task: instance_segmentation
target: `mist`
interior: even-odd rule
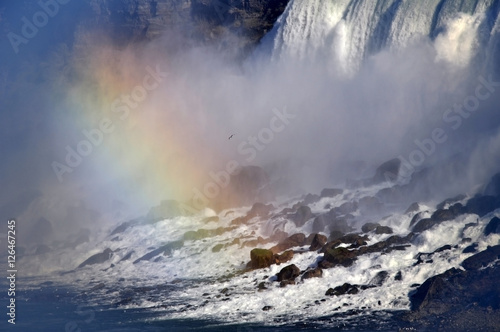
[[[20,220],[20,238],[27,246],[37,242],[55,241],[79,234],[84,229],[91,229],[94,235],[123,221],[146,214],[150,208],[167,199],[187,201],[212,178],[210,174],[225,170],[229,162],[263,167],[272,179],[286,179],[288,191],[276,193],[283,196],[320,192],[324,188],[345,184],[346,179],[369,177],[381,163],[400,156],[410,164],[409,173],[428,168],[436,170],[426,184],[427,201],[465,192],[472,194],[498,170],[500,136],[497,110],[500,100],[499,83],[492,83],[481,91],[490,94],[465,116],[447,112],[457,104],[464,104],[484,82],[498,82],[498,61],[489,49],[498,50],[498,40],[487,40],[489,47],[478,47],[484,42],[480,16],[463,14],[443,23],[441,32],[434,38],[423,36],[400,46],[354,56],[343,48],[342,31],[347,23],[338,23],[327,44],[314,51],[314,60],[300,52],[277,51],[278,24],[245,60],[234,59],[235,49],[186,42],[178,37],[178,30],[165,31],[163,35],[147,42],[116,43],[106,30],[82,25],[74,30],[72,43],[62,39],[55,43],[47,31],[42,31],[29,51],[37,61],[22,60],[11,53],[9,63],[18,71],[9,69],[2,97],[2,172],[3,183],[1,216]],[[35,236],[45,225],[40,218],[50,221],[53,231],[42,237]],[[424,144],[437,135],[433,149]]]

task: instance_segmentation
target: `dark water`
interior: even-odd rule
[[[8,324],[7,308],[8,300],[6,292],[2,292],[0,298],[4,311],[2,320],[0,324],[0,331],[45,331],[49,332],[56,331],[74,332],[97,331],[129,332],[136,331],[202,331],[206,332],[219,331],[249,332],[266,331],[369,331],[397,331],[403,326],[393,314],[379,312],[378,316],[354,317],[350,320],[338,316],[325,317],[311,321],[289,324],[284,316],[281,321],[274,321],[272,326],[266,326],[251,324],[231,324],[202,320],[165,320],[160,312],[147,309],[125,309],[108,305],[96,305],[96,299],[82,297],[81,293],[67,285],[62,286],[51,283],[43,283],[38,286],[32,286],[16,290],[16,325]],[[3,282],[0,287],[6,289]],[[339,324],[340,319],[344,322]]]

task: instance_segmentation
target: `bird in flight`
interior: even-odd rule
[[[229,140],[235,135],[233,134],[231,134],[228,139]]]

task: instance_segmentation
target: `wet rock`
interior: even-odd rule
[[[265,290],[267,289],[266,284],[265,282],[260,282],[257,287],[258,290],[260,291]]]
[[[312,204],[318,202],[321,198],[320,196],[313,194],[307,194],[304,198],[302,202],[303,205],[307,205]]]
[[[252,250],[250,254],[251,258],[250,266],[249,267],[253,269],[265,268],[268,267],[274,263],[275,263],[274,255],[272,251],[265,249],[261,249],[257,248]]]
[[[362,228],[361,228],[364,233],[367,233],[372,231],[376,229],[376,228],[381,225],[377,223],[367,223],[363,225]]]
[[[81,268],[88,265],[100,264],[105,262],[111,258],[113,250],[107,248],[102,252],[94,255],[90,257],[78,266],[78,268]]]
[[[468,201],[465,207],[466,213],[477,214],[480,218],[487,214],[495,210],[500,207],[500,198],[493,196],[488,196],[476,195]]]
[[[450,205],[453,203],[464,200],[466,197],[465,195],[461,194],[451,198],[449,198],[439,203],[436,207],[437,210],[445,209],[446,205]]]
[[[477,251],[478,243],[474,243],[465,248],[464,249],[462,252],[463,253],[473,253]]]
[[[265,306],[261,309],[264,311],[268,311],[273,309],[273,306]]]
[[[311,211],[311,209],[307,206],[300,206],[297,210],[293,215],[289,216],[289,219],[294,222],[297,227],[301,227],[310,219],[314,217],[314,216]]]
[[[294,285],[296,284],[295,280],[284,280],[280,282],[280,287],[285,287],[289,285]]]
[[[375,229],[375,234],[393,234],[393,231],[391,227],[387,226],[377,226]]]
[[[303,246],[306,240],[305,234],[301,233],[297,233],[287,238],[270,249],[273,253],[278,253],[291,248],[298,246]]]
[[[445,321],[447,325],[447,330],[460,331],[490,331],[497,330],[500,323],[500,289],[497,284],[500,277],[500,265],[491,268],[476,270],[463,271],[453,268],[441,274],[428,279],[416,289],[415,293],[410,296],[412,312],[405,317],[405,320],[423,322],[431,326],[437,326]]]
[[[357,254],[353,251],[351,251],[346,248],[340,247],[329,249],[325,252],[324,261],[325,261],[333,265],[329,267],[335,267],[333,266],[341,265],[347,267],[352,265],[356,259]]]
[[[127,229],[132,226],[133,223],[129,221],[130,222],[125,222],[121,224],[113,230],[110,234],[110,236],[112,236],[116,234],[122,233]]]
[[[322,198],[325,197],[334,197],[343,194],[343,190],[341,189],[332,189],[326,188],[321,191],[320,195]]]
[[[389,277],[389,273],[386,271],[381,271],[377,273],[377,274],[369,283],[370,285],[379,286],[377,287],[382,286]]]
[[[318,234],[314,234],[314,236],[312,240],[312,242],[309,248],[310,251],[314,251],[318,250],[324,246],[327,242],[327,237],[324,235]]]
[[[329,241],[334,241],[341,238],[346,234],[342,232],[337,230],[333,230],[335,231],[330,232]]]
[[[355,212],[358,208],[358,203],[355,201],[351,202],[346,202],[339,206],[332,209],[331,212],[338,216],[343,215],[344,215]]]
[[[287,250],[289,251],[286,251],[281,254],[276,254],[275,256],[275,260],[276,264],[280,264],[285,263],[289,261],[294,258],[294,252],[291,250]]]
[[[344,283],[343,285],[335,287],[336,288],[329,288],[325,294],[325,295],[330,296],[339,296],[348,294],[350,295],[357,294],[359,291],[359,286],[357,285],[352,285],[348,283]]]
[[[376,184],[384,182],[392,182],[396,181],[398,177],[401,164],[401,160],[397,157],[386,162],[381,165],[376,169],[374,177],[372,179],[373,184]]]
[[[301,279],[303,280],[313,278],[321,278],[323,274],[323,272],[321,268],[317,267],[317,268],[310,270],[308,270],[303,274]]]
[[[462,266],[467,270],[476,270],[486,266],[495,260],[500,258],[500,244],[492,247],[488,247],[487,249],[472,256],[466,259],[462,262]]]
[[[404,213],[404,214],[408,214],[414,212],[418,212],[420,210],[420,206],[418,202],[413,202],[415,203],[412,203]]]
[[[144,260],[150,260],[155,257],[159,255],[169,255],[171,254],[173,250],[181,248],[184,244],[183,241],[175,241],[169,243],[146,254],[134,261],[133,264],[136,264]]]
[[[277,280],[278,282],[285,281],[293,281],[297,277],[300,275],[300,269],[296,266],[293,264],[285,267],[278,272],[277,276]]]
[[[394,279],[394,280],[398,281],[402,281],[403,280],[403,276],[401,271],[398,271],[395,276]]]
[[[495,217],[493,218],[492,218],[484,230],[484,235],[487,236],[491,234],[500,234],[500,219],[496,217]]]
[[[221,251],[223,249],[224,245],[222,244],[218,244],[216,245],[212,248],[212,252],[216,253]]]
[[[236,227],[232,226],[234,227],[219,227],[215,229],[200,229],[196,231],[189,231],[184,234],[183,239],[186,241],[191,240],[196,241],[194,240],[199,240],[224,234],[224,233],[229,232],[235,229]]]

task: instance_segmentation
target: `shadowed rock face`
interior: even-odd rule
[[[166,30],[176,30],[178,40],[186,39],[193,42],[213,44],[217,47],[234,51],[236,56],[247,54],[273,26],[275,21],[283,12],[289,0],[145,0],[87,0],[95,16],[94,22],[111,33],[114,40],[125,44],[132,41],[139,41],[150,40],[161,35]]]

